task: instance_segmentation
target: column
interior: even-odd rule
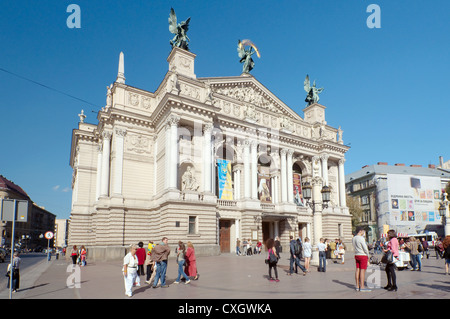
[[[251,144],[251,198],[254,199],[258,199],[258,187],[257,168],[258,158],[257,149],[257,145],[258,145],[257,141],[252,141]]]
[[[243,147],[243,153],[244,173],[244,198],[248,199],[249,197],[250,199],[251,191],[251,186],[250,182],[251,178],[250,169],[250,143],[248,140],[244,140]]]
[[[293,203],[293,164],[292,162],[293,150],[289,149],[287,152],[287,178],[287,200],[289,203]]]
[[[115,141],[115,158],[113,188],[113,194],[122,195],[122,191],[123,169],[123,164],[124,142],[124,138],[126,134],[126,129],[116,128],[114,137]]]
[[[280,152],[281,172],[281,202],[283,202],[283,203],[287,201],[287,180],[286,161],[286,149],[281,149]]]
[[[322,169],[323,185],[325,186],[329,186],[328,179],[328,161],[329,155],[325,154],[323,154],[320,156],[322,164]]]
[[[279,235],[279,223],[278,221],[274,221],[274,238],[278,237]]]
[[[101,183],[102,157],[102,144],[99,144],[98,147],[97,166],[96,186],[96,200],[98,200],[100,196],[101,190]]]
[[[178,125],[180,120],[180,116],[173,115],[170,119],[170,138],[171,136],[170,145],[170,149],[171,147],[170,153],[171,157],[170,158],[171,163],[170,167],[171,167],[170,183],[169,188],[177,188],[178,170],[178,156],[179,158],[178,150]]]
[[[165,127],[165,158],[164,177],[164,181],[165,189],[168,189],[170,186],[170,182],[171,178],[170,177],[171,173],[170,166],[170,152],[171,148],[170,146],[171,142],[170,133],[171,127],[169,123],[169,121],[167,121]]]
[[[233,167],[233,174],[234,194],[234,200],[239,200],[240,198],[240,191],[241,187],[240,186],[241,174],[241,170],[239,164]]]
[[[345,182],[345,178],[344,167],[345,159],[340,159],[338,163],[339,163],[338,166],[339,184],[339,188],[340,206],[342,207],[346,207],[346,199]]]
[[[203,154],[204,158],[203,165],[204,188],[204,192],[212,192],[212,169],[213,165],[212,160],[212,148],[211,137],[213,125],[212,123],[205,123],[203,130],[203,142],[204,150]]]
[[[101,168],[102,166],[101,175],[101,187],[100,196],[108,196],[109,194],[109,185],[110,163],[110,144],[112,133],[109,131],[103,131],[102,134],[103,139],[102,152],[102,163]]]

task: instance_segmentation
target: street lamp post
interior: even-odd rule
[[[330,200],[330,195],[331,191],[329,187],[325,185],[320,191],[318,180],[313,181],[314,185],[314,192],[313,187],[309,182],[304,183],[302,190],[304,199],[306,200],[306,204],[312,209],[314,222],[314,231],[313,242],[314,244],[312,253],[311,264],[318,264],[319,258],[319,253],[316,248],[322,236],[322,209],[327,208]],[[321,202],[320,200],[319,189],[321,194]]]
[[[442,201],[440,202],[439,211],[441,217],[443,221],[444,229],[444,236],[450,235],[450,224],[449,224],[447,219],[449,218],[449,201],[447,197],[447,194],[444,190],[444,192],[442,195]]]

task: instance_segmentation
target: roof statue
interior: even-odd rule
[[[317,89],[316,84],[314,79],[313,86],[310,86],[310,82],[309,75],[306,75],[306,77],[304,83],[304,88],[307,93],[308,93],[305,102],[308,102],[308,105],[315,104],[313,103],[318,103],[319,99],[319,94],[325,89],[323,88],[318,88]]]
[[[169,17],[168,22],[169,20],[169,30],[172,34],[176,34],[170,42],[172,47],[178,47],[183,49],[189,51],[188,44],[190,40],[187,35],[187,32],[189,28],[190,16],[187,20],[177,24],[177,18],[175,12],[173,8],[171,8]]]
[[[243,73],[247,73],[248,74],[254,67],[254,62],[252,58],[253,53],[257,53],[257,56],[260,57],[260,54],[257,47],[256,46],[252,41],[248,40],[243,40],[242,43],[239,39],[238,42],[238,48],[237,48],[239,59],[240,57],[240,63],[243,63]],[[249,48],[245,50],[245,46],[249,46]],[[252,50],[254,49],[255,51]]]

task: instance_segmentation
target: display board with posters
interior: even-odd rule
[[[439,177],[387,174],[388,188],[388,194],[390,217],[390,224],[399,226],[404,225],[411,225],[424,226],[430,224],[441,224],[441,218],[439,212],[439,206],[441,194],[441,182]]]

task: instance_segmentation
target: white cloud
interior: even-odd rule
[[[56,191],[60,188],[60,185],[57,185],[52,188],[55,192]]]

